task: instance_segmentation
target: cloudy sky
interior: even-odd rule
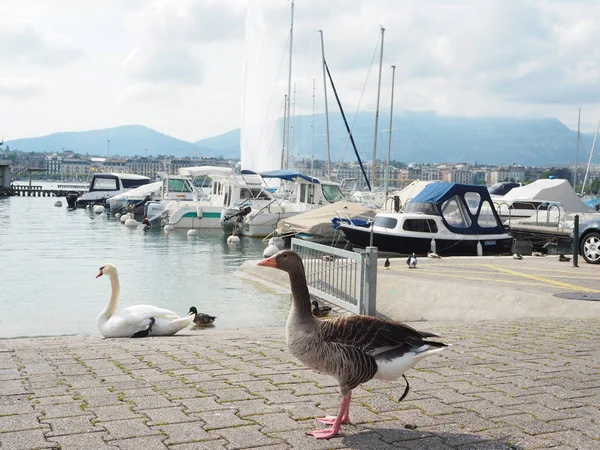
[[[246,83],[246,98],[256,103],[262,101],[283,112],[289,43],[290,2],[286,0],[249,0],[254,15],[252,46],[245,45],[248,2],[241,0],[1,0],[0,11],[0,136],[7,140],[66,131],[97,129],[129,124],[142,124],[177,138],[193,141],[241,127],[245,61],[265,68]],[[320,49],[319,30],[323,30],[326,56],[347,113],[375,109],[381,26],[385,27],[381,111],[390,110],[391,65],[396,65],[395,110],[433,110],[442,115],[469,116],[554,117],[576,130],[578,108],[582,108],[582,131],[594,131],[600,116],[600,1],[591,0],[296,0],[293,54],[294,113],[311,113],[314,83],[315,111],[323,111],[322,75],[319,63]]]

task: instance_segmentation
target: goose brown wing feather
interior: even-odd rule
[[[393,321],[386,321],[370,316],[344,316],[319,322],[320,333],[324,342],[333,342],[354,347],[370,354],[376,354],[384,350],[406,345],[418,347],[424,344],[423,337],[435,337],[430,333],[422,333],[402,323]]]

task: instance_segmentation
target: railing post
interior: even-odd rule
[[[360,307],[361,309],[361,314],[375,316],[376,312],[377,262],[378,251],[377,247],[370,246],[365,248],[365,285],[363,301]]]
[[[575,215],[574,217],[573,234],[573,267],[578,267],[579,240],[579,215]]]

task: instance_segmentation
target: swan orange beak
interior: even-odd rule
[[[276,255],[275,255],[265,259],[264,259],[258,262],[257,265],[262,266],[268,267],[277,268]]]
[[[101,268],[99,272],[96,277],[96,278],[101,277],[103,274],[103,272]]]

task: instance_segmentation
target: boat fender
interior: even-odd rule
[[[430,249],[432,253],[437,253],[436,247],[436,243],[435,238],[432,238],[431,241],[430,245]]]
[[[196,211],[198,219],[202,219],[203,217],[203,212],[201,207],[197,207],[197,211]]]
[[[483,254],[483,249],[480,241],[478,241],[477,246],[477,256],[482,256]]]

